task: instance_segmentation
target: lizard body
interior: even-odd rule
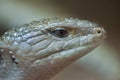
[[[54,18],[52,19],[48,18],[46,19],[42,19],[39,21],[34,21],[28,24],[23,25],[21,26],[17,26],[13,28],[8,31],[1,37],[0,46],[0,80],[48,80],[63,69],[64,68],[79,58],[88,53],[102,43],[106,36],[105,33],[106,33],[104,29],[95,23],[84,20],[81,20],[69,18]]]

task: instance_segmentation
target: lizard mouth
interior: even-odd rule
[[[75,55],[77,53],[85,54],[90,51],[96,47],[101,44],[106,37],[106,34],[104,30],[103,32],[96,35],[92,34],[91,34],[84,36],[77,37],[72,39],[68,41],[64,41],[63,39],[61,44],[59,40],[58,43],[56,40],[56,42],[49,39],[49,38],[42,41],[36,44],[40,44],[38,46],[42,47],[45,45],[41,46],[42,42],[43,44],[48,45],[46,49],[46,46],[42,49],[39,49],[39,47],[36,47],[32,50],[37,49],[34,51],[39,50],[41,50],[35,53],[34,52],[30,54],[28,53],[27,52],[24,57],[24,54],[19,56],[19,54],[17,58],[21,57],[21,61],[25,62],[23,61],[33,62],[39,60],[41,60],[52,57],[52,56],[56,57],[54,56],[61,56],[61,54],[65,56],[67,55],[68,56]],[[15,60],[13,56],[13,60],[17,61],[16,58]],[[51,42],[54,42],[52,45]],[[24,50],[22,47],[23,51],[24,53]]]
[[[39,57],[35,60],[33,61],[35,62],[41,60],[39,61],[47,59],[52,59],[56,57],[59,57],[59,60],[61,58],[62,60],[63,56],[65,59],[65,57],[69,58],[67,57],[78,56],[76,55],[82,56],[86,54],[98,46],[103,42],[106,37],[105,35],[103,38],[98,39],[98,38],[93,41],[92,39],[92,42],[90,41],[86,43],[85,44],[80,46],[80,45],[77,47],[70,47],[72,48],[69,47],[68,49],[62,48],[64,49],[59,49],[59,50],[54,52],[54,53],[44,55],[43,57],[39,58]]]
[[[62,44],[61,47],[57,48],[56,47],[61,45],[59,44],[53,46],[57,46],[52,49],[53,48],[49,48],[51,49],[50,51],[48,47],[47,51],[49,52],[37,57],[36,60],[40,60],[45,59],[49,57],[56,56],[60,56],[61,53],[62,55],[62,53],[70,56],[70,54],[73,50],[74,52],[73,52],[75,56],[76,53],[80,53],[83,54],[81,52],[85,53],[83,51],[87,52],[86,51],[86,50],[89,51],[100,45],[106,38],[106,33],[101,33],[103,34],[95,35],[88,35],[83,37],[79,37],[70,41],[69,40],[67,44],[66,42],[63,46]],[[84,38],[83,40],[81,39]],[[75,49],[76,51],[74,51]]]
[[[60,62],[64,63],[63,64],[67,62],[69,62],[67,63],[71,62],[70,63],[76,60],[85,55],[91,51],[99,45],[101,43],[98,43],[95,45],[84,46],[73,48],[66,50],[59,51],[55,53],[48,55],[45,56],[41,58],[37,59],[33,61],[33,65],[36,64],[38,64],[42,62],[43,63],[44,61],[46,65],[47,63],[50,64],[48,63],[52,64],[56,64]],[[65,60],[66,62],[64,62]]]
[[[52,49],[51,46],[50,46],[42,51],[45,51],[38,54],[35,53],[34,55],[24,56],[26,57],[22,56],[19,56],[22,57],[23,60],[20,60],[21,61],[35,62],[39,60],[43,60],[49,58],[56,57],[61,56],[66,57],[64,56],[69,56],[69,57],[73,55],[78,55],[77,53],[81,53],[79,55],[81,55],[81,56],[85,54],[93,49],[102,43],[106,37],[105,34],[103,34],[104,36],[97,37],[89,35],[85,36],[84,37],[86,37],[82,40],[79,39],[83,38],[83,37],[79,37],[70,41],[68,41],[68,43],[60,45],[61,44],[54,45],[56,44],[52,45],[53,47]],[[18,61],[19,59],[19,57],[16,57],[15,59],[13,55],[13,59],[18,65],[18,63],[20,63],[15,61]],[[16,59],[18,58],[18,60]],[[58,46],[60,47],[57,47]]]

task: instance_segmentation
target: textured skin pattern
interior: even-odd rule
[[[63,69],[64,68],[76,60],[89,52],[95,48],[102,43],[106,36],[105,33],[106,33],[103,28],[96,24],[85,20],[81,20],[69,18],[48,18],[46,19],[42,19],[39,21],[34,21],[28,24],[26,24],[21,26],[17,26],[8,31],[1,37],[0,46],[0,80],[48,80]]]

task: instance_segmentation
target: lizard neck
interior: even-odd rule
[[[13,64],[13,59],[12,59],[10,54],[9,53],[9,49],[0,48],[0,80],[22,80],[23,76],[22,78],[23,72],[22,68],[18,67],[14,62]]]

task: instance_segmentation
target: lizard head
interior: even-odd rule
[[[79,58],[88,53],[102,43],[103,41],[106,37],[106,32],[102,27],[95,23],[84,20],[80,20],[71,18],[56,18],[52,19],[48,18],[49,19],[43,19],[39,21],[34,21],[29,24],[24,25],[22,26],[16,27],[11,30],[4,35],[4,41],[7,45],[7,47],[14,53],[13,55],[17,58],[14,60],[18,61],[18,65],[22,66],[28,64],[27,69],[29,69],[26,74],[28,74],[32,76],[33,74],[31,71],[37,74],[35,75],[34,75],[33,79],[26,79],[28,80],[32,80],[40,75],[42,80],[44,80],[44,78],[46,78],[45,80],[61,70],[62,69]],[[9,46],[8,44],[9,42]]]

